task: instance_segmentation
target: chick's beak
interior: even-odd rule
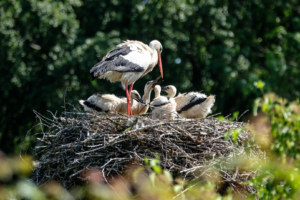
[[[153,88],[157,85],[161,83],[162,82],[164,81],[162,80],[158,80],[162,77],[161,76],[159,77],[154,80],[153,79],[152,88]]]
[[[161,91],[165,91],[166,90],[166,86],[161,86]]]
[[[161,75],[162,79],[163,77],[163,71],[161,58],[161,54],[159,52],[158,55],[158,63]]]
[[[138,99],[137,100],[137,101],[143,104],[147,104],[142,100],[144,99],[140,98]]]

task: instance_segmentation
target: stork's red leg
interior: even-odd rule
[[[130,95],[128,91],[127,85],[125,83],[125,88],[127,100],[127,115],[130,115],[131,107],[130,99]]]
[[[134,84],[133,82],[130,86],[129,91],[130,96],[131,94],[131,92],[133,88],[133,84]]]
[[[130,86],[129,91],[129,95],[131,98],[131,92],[133,88],[133,84],[134,84],[133,82]],[[131,104],[130,102],[130,115],[134,115],[132,113]]]
[[[132,116],[131,102],[131,93],[129,93],[129,110],[130,114],[128,114]]]

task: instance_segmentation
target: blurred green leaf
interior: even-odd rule
[[[173,189],[175,193],[178,193],[182,191],[182,186],[179,184],[177,184],[173,186]]]
[[[156,174],[157,173],[153,172],[149,175],[149,179],[153,187],[154,185],[155,187]]]
[[[262,99],[260,98],[256,98],[258,99],[255,99],[253,107],[253,115],[256,116],[257,116],[258,108],[260,103]]]
[[[173,177],[171,173],[167,170],[163,170],[163,173],[166,177],[170,185],[172,183],[173,179]]]
[[[152,168],[155,172],[155,173],[159,175],[160,173],[161,175],[162,170],[160,166],[156,165],[157,166],[153,166]]]
[[[144,162],[145,165],[148,165],[149,164],[149,160],[148,157],[145,157]]]
[[[154,167],[158,165],[159,165],[160,161],[159,159],[154,158],[150,160],[150,167]]]
[[[41,191],[40,191],[38,187],[29,181],[26,181],[24,180],[17,183],[17,190],[21,197],[28,199],[37,200],[42,200],[46,199],[46,198],[45,194]]]

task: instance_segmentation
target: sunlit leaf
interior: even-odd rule
[[[158,165],[153,166],[152,168],[156,173],[157,174],[161,174],[162,170],[160,166]]]
[[[44,193],[35,185],[31,182],[29,181],[25,181],[25,180],[17,183],[17,190],[21,197],[26,198],[34,200],[42,200],[46,199],[46,197]]]
[[[253,107],[253,115],[256,116],[257,116],[258,108],[261,101],[261,98],[256,98],[258,99],[255,99]]]
[[[178,192],[182,191],[182,186],[179,184],[177,184],[173,186],[173,189],[175,193],[180,193]]]
[[[145,165],[148,165],[149,164],[149,160],[148,157],[145,157],[144,162]]]
[[[156,176],[155,172],[153,172],[149,175],[149,179],[153,187],[155,184]]]
[[[163,174],[168,178],[166,179],[170,182],[168,183],[172,183],[173,179],[173,177],[171,173],[167,170],[163,170]]]
[[[254,82],[254,86],[262,90],[265,85],[266,84],[262,81],[260,80],[256,82]]]

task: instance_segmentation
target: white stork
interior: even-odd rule
[[[93,80],[97,78],[102,79],[107,79],[112,82],[120,81],[125,88],[126,92],[127,102],[127,114],[132,116],[130,97],[131,91],[135,82],[140,78],[144,76],[148,73],[152,71],[156,64],[158,63],[160,69],[161,77],[163,77],[163,71],[161,59],[162,46],[160,42],[156,40],[150,42],[149,46],[141,42],[137,41],[132,41],[128,40],[118,45],[115,49],[114,49],[107,53],[105,57],[90,70]],[[126,86],[130,85],[129,90]]]
[[[163,96],[160,96],[161,91],[161,87],[158,85],[156,85],[154,89],[155,94],[155,98],[153,100],[150,104],[150,106],[152,110],[152,119],[174,119],[176,116],[176,103],[174,99],[172,98],[167,97]]]
[[[203,118],[207,116],[210,113],[215,101],[215,97],[212,95],[208,96],[208,98],[205,94],[198,92],[188,92],[186,93],[180,94],[176,97],[173,99],[176,101],[177,105],[176,110],[179,116],[186,118]],[[161,86],[161,90],[167,93],[169,98],[173,98],[176,94],[176,87],[171,85],[168,86],[162,87]]]
[[[126,114],[127,110],[126,108],[127,106],[126,98],[124,97],[118,97],[112,94],[106,94],[96,93],[91,96],[86,100],[79,100],[79,103],[83,106],[85,111],[93,111],[109,113],[119,113]],[[135,89],[131,93],[131,98],[134,107],[137,107],[138,102],[143,103],[144,103],[139,94]]]

